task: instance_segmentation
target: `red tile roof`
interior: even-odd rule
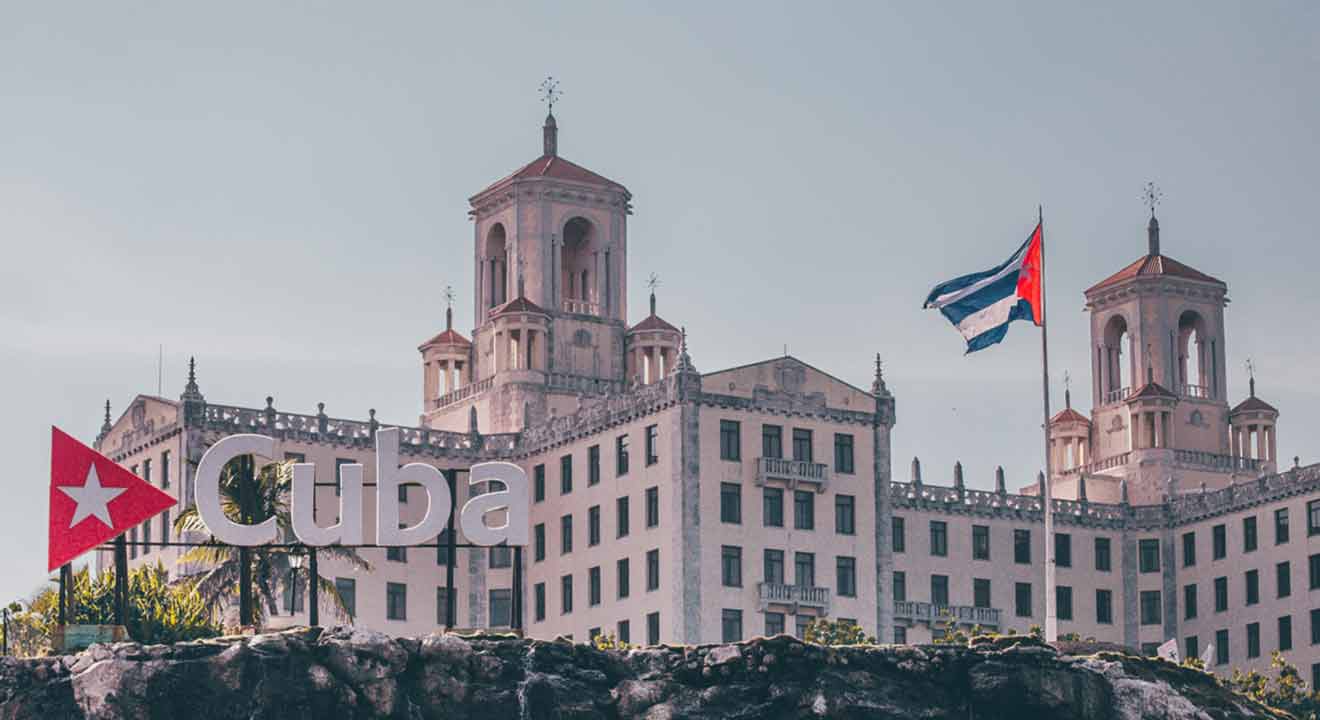
[[[482,195],[494,188],[511,181],[541,177],[545,177],[587,184],[603,185],[626,191],[624,186],[556,155],[544,155],[527,164],[518,170],[485,188],[474,197]]]
[[[1130,402],[1135,400],[1153,398],[1176,398],[1177,395],[1155,382],[1148,382],[1125,399]]]
[[[1070,407],[1068,407],[1056,414],[1050,421],[1051,425],[1058,423],[1078,421],[1090,424],[1090,420],[1085,416]]]
[[[1202,282],[1226,285],[1221,280],[1205,274],[1166,256],[1147,254],[1085,291],[1090,293],[1136,277],[1171,276]]]
[[[1240,412],[1255,411],[1259,411],[1272,412],[1277,414],[1278,410],[1268,403],[1253,395],[1251,395],[1232,409],[1230,414],[1236,414]]]
[[[505,303],[494,309],[491,313],[491,317],[512,313],[533,313],[547,315],[549,314],[537,305],[523,296],[520,296]]]
[[[449,345],[470,346],[471,342],[466,338],[457,332],[451,329],[447,329],[423,343],[418,350],[429,346],[441,344]]]
[[[655,315],[650,315],[631,328],[628,332],[649,331],[665,331],[680,332],[677,328]]]

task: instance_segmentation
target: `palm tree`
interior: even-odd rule
[[[235,600],[239,596],[240,552],[238,547],[221,544],[211,538],[207,543],[194,547],[180,557],[178,563],[198,564],[205,569],[191,577],[190,581],[200,596],[214,609]],[[255,621],[261,625],[268,611],[273,614],[278,611],[278,591],[282,583],[292,582],[301,584],[297,576],[307,573],[307,568],[295,569],[290,561],[292,555],[306,552],[306,548],[271,548],[259,546],[250,550],[251,574],[254,590],[262,602],[254,602]],[[288,540],[294,538],[289,507],[293,460],[264,465],[251,481],[252,501],[251,522],[260,522],[272,517],[277,521],[278,537]],[[236,520],[241,517],[240,488],[244,458],[237,458],[224,467],[220,481],[221,506],[227,516]],[[340,560],[358,569],[370,571],[371,565],[352,548],[333,545],[316,548],[319,556]],[[351,617],[334,582],[317,574],[319,597],[328,598],[337,616],[345,619]],[[176,532],[210,533],[194,505],[182,511],[173,524]]]

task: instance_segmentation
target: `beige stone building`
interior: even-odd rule
[[[1023,632],[1044,622],[1043,517],[1037,485],[1010,494],[1001,472],[992,491],[970,490],[956,467],[950,485],[924,484],[916,460],[908,483],[891,479],[890,437],[896,403],[876,363],[872,387],[860,389],[789,355],[716,372],[698,372],[682,331],[659,317],[654,294],[645,317],[632,323],[627,312],[627,225],[632,199],[626,188],[559,156],[554,118],[546,118],[541,156],[471,198],[475,284],[472,340],[455,330],[451,311],[444,330],[421,345],[422,409],[417,426],[400,427],[403,462],[428,462],[449,473],[458,505],[480,488],[467,488],[467,467],[497,458],[523,466],[532,482],[531,544],[524,549],[368,548],[369,573],[322,561],[353,609],[352,621],[395,634],[418,634],[451,624],[466,628],[523,626],[532,637],[615,635],[633,643],[710,642],[798,630],[813,617],[849,618],[887,642],[929,642],[948,622]],[[1273,443],[1277,412],[1254,394],[1230,408],[1225,369],[1225,284],[1161,254],[1152,217],[1147,255],[1086,291],[1094,350],[1092,415],[1065,408],[1050,422],[1060,630],[1149,650],[1170,638],[1195,655],[1214,643],[1216,667],[1266,667],[1271,649],[1282,648],[1303,668],[1320,671],[1320,537],[1320,465],[1278,472]],[[195,464],[209,445],[229,433],[252,432],[275,437],[279,455],[316,463],[318,521],[334,522],[339,466],[361,462],[370,488],[377,422],[287,411],[212,403],[192,374],[179,400],[139,395],[115,423],[108,414],[97,447],[189,504]],[[290,583],[271,618],[274,625],[307,621],[303,590]],[[206,570],[175,565],[179,549],[132,545],[132,563],[162,561],[181,574]],[[134,529],[129,541],[177,541],[163,516]],[[404,495],[404,523],[420,518],[426,498]],[[370,538],[375,494],[368,490],[365,517]]]

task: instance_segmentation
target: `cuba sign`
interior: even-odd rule
[[[402,546],[425,543],[446,529],[453,502],[446,479],[437,468],[421,463],[399,464],[399,429],[389,428],[376,430],[376,492],[375,545]],[[480,486],[494,480],[505,488],[473,497],[463,505],[458,520],[467,542],[482,545],[526,545],[529,541],[528,483],[525,471],[509,462],[487,462],[472,465],[469,474],[469,486]],[[274,542],[277,537],[277,521],[273,517],[254,524],[243,524],[228,517],[222,509],[220,489],[221,471],[229,461],[247,454],[273,459],[276,442],[270,437],[251,433],[227,436],[211,446],[203,456],[196,470],[195,496],[198,512],[211,534],[221,542],[238,546],[257,546]],[[340,466],[339,522],[328,526],[317,525],[314,515],[315,465],[311,463],[294,463],[290,499],[291,527],[299,542],[309,546],[364,545],[363,510],[363,464],[348,464]],[[400,525],[398,487],[408,485],[423,487],[428,500],[425,513],[417,523],[406,527]],[[486,514],[505,509],[505,524],[493,527],[486,523]]]

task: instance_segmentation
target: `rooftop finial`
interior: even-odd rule
[[[110,400],[107,398],[104,408],[104,417],[103,424],[100,430],[102,437],[112,429],[110,409],[111,410]]]
[[[647,283],[650,290],[650,316],[656,316],[656,288],[660,286],[661,283],[657,274],[653,272],[649,277]]]
[[[1065,371],[1064,375],[1065,393],[1065,405],[1066,409],[1071,409],[1070,394],[1070,385],[1071,381],[1069,372]]]
[[[553,113],[553,107],[562,93],[558,89],[558,81],[551,76],[547,76],[540,86],[542,100],[547,106],[548,111],[543,129],[543,154],[549,156],[557,156],[557,125]]]
[[[446,312],[446,330],[452,330],[452,322],[453,312],[452,308],[455,295],[452,286],[446,286],[444,293],[447,305]]]
[[[195,399],[200,398],[200,391],[196,379],[196,368],[195,357],[190,357],[189,362],[188,378],[184,393],[188,398]]]
[[[872,393],[878,395],[885,392],[886,388],[883,376],[883,363],[880,353],[876,353],[875,358],[875,373],[872,388]]]
[[[1251,397],[1255,397],[1254,361],[1251,359],[1246,360],[1246,367],[1249,374],[1249,393]]]
[[[1144,202],[1149,209],[1151,217],[1148,226],[1148,234],[1149,254],[1153,256],[1160,255],[1159,232],[1159,224],[1156,218],[1155,209],[1162,199],[1162,191],[1152,182],[1147,182],[1143,194]]]

